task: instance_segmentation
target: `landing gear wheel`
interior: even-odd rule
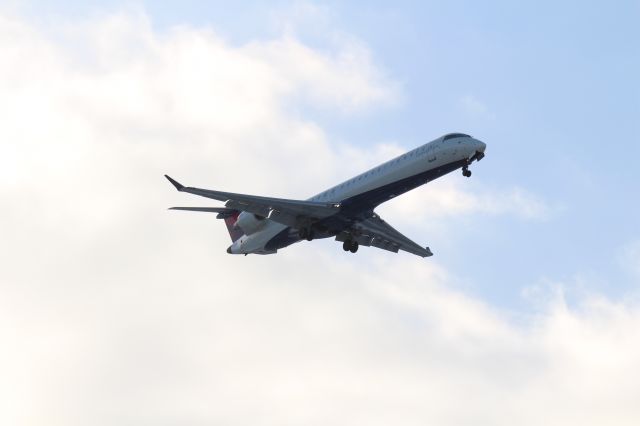
[[[306,239],[308,241],[312,241],[314,239],[315,233],[313,229],[309,229],[307,232]]]
[[[303,227],[298,230],[298,235],[300,239],[307,239],[309,232],[307,228],[306,228]]]
[[[351,253],[355,253],[357,252],[359,247],[359,243],[356,241],[351,240],[347,240],[343,242],[343,250],[346,251],[350,251]]]
[[[304,227],[298,230],[298,234],[299,238],[303,240],[306,239],[307,241],[311,241],[315,238],[315,233],[313,229]]]
[[[471,171],[465,168],[464,168],[462,172],[463,176],[467,177],[467,178],[471,176],[472,175]]]

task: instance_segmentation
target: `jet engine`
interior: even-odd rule
[[[266,223],[265,218],[262,216],[246,212],[241,212],[233,228],[238,228],[242,230],[246,235],[250,235],[258,231],[263,228]]]

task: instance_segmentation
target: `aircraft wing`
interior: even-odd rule
[[[357,223],[356,228],[359,234],[357,240],[360,245],[371,246],[397,253],[400,249],[421,257],[429,257],[433,255],[429,247],[423,247],[414,242],[396,230],[377,215]]]
[[[291,227],[299,227],[302,223],[320,220],[334,215],[340,211],[340,204],[273,198],[211,190],[183,186],[169,176],[164,176],[181,192],[185,192],[200,196],[225,202],[226,208],[252,213]]]

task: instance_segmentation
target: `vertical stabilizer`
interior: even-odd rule
[[[218,218],[223,218],[224,220],[231,238],[232,242],[234,242],[240,238],[244,233],[239,229],[233,227],[236,223],[240,212],[235,210],[231,213],[223,215],[221,214],[218,215]]]

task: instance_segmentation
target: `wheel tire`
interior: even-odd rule
[[[306,240],[308,241],[312,241],[314,238],[315,233],[314,232],[311,228],[306,235]]]
[[[300,239],[306,239],[308,235],[308,232],[306,228],[300,228],[298,231],[298,235]]]
[[[359,246],[358,242],[353,242],[350,248],[350,252],[352,253],[356,253],[358,250]]]
[[[347,240],[343,242],[343,249],[345,252],[350,251],[351,247],[350,242],[351,241]]]

